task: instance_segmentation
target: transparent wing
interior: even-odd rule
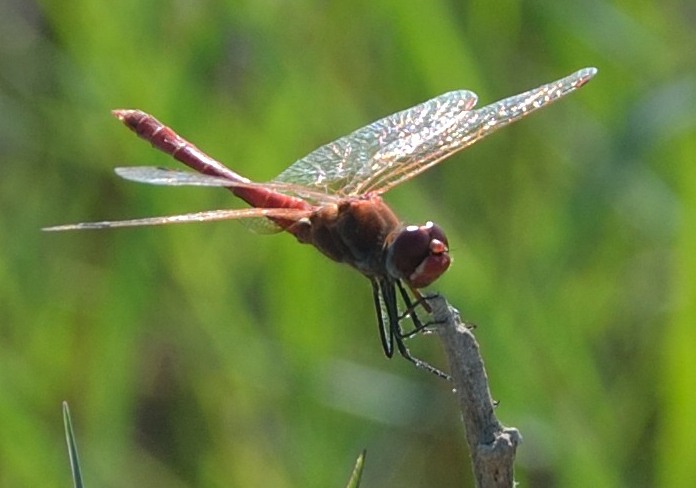
[[[138,167],[119,167],[114,169],[115,173],[119,176],[127,180],[143,183],[158,185],[179,186],[207,186],[230,187],[236,183],[226,178],[159,167],[140,166]]]
[[[325,192],[347,196],[370,192],[383,193],[499,129],[561,98],[587,83],[596,73],[596,68],[586,68],[559,80],[499,101],[477,110],[472,110],[478,98],[471,91],[458,91],[446,93],[414,107],[381,119],[338,140],[321,147],[282,172],[274,181],[296,183]]]
[[[252,188],[258,187],[264,190],[273,190],[286,195],[296,196],[317,204],[329,203],[336,200],[335,196],[323,193],[291,183],[261,183],[233,181],[227,178],[159,167],[142,166],[140,167],[123,167],[115,168],[115,173],[126,180],[155,185],[180,186],[211,186],[233,188],[239,188],[243,187]],[[149,225],[190,222],[206,220],[244,219],[243,224],[250,230],[256,233],[265,234],[280,232],[282,228],[267,218],[269,212],[284,213],[286,209],[267,209],[261,212],[254,209],[249,209],[244,211],[228,210],[222,210],[220,215],[214,212],[206,212],[174,217],[162,217],[151,219],[140,219],[114,223],[108,222],[80,224],[50,228],[45,230],[62,230]],[[229,212],[245,212],[230,216]]]
[[[275,218],[295,221],[311,216],[312,210],[288,209],[274,208],[270,209],[258,208],[217,210],[171,216],[136,219],[131,220],[94,222],[63,225],[44,228],[43,231],[58,231],[113,228],[172,224],[242,219]],[[281,228],[277,226],[277,231]]]
[[[381,170],[377,156],[384,148],[416,133],[424,127],[431,127],[441,120],[448,120],[476,105],[477,97],[473,92],[463,90],[444,94],[416,106],[381,119],[331,143],[322,146],[285,169],[273,182],[290,182],[317,189],[318,191],[345,196],[357,194],[361,182],[370,178],[372,174]]]
[[[114,170],[117,175],[127,180],[147,184],[173,186],[196,186],[238,188],[246,187],[251,188],[257,187],[266,190],[272,190],[285,195],[300,197],[309,202],[318,204],[334,202],[338,199],[335,196],[296,184],[287,182],[277,182],[261,183],[233,181],[226,178],[160,167],[144,166],[137,167],[119,167]]]

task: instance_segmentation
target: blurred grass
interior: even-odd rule
[[[41,234],[41,226],[70,222],[171,214],[237,205],[224,191],[137,186],[115,178],[112,166],[170,163],[110,118],[112,108],[140,108],[154,114],[214,156],[250,178],[267,180],[314,148],[382,116],[457,87],[477,91],[482,104],[531,88],[590,64],[601,69],[595,81],[567,99],[498,134],[389,194],[388,200],[409,223],[433,218],[447,230],[455,258],[453,269],[434,286],[476,324],[502,421],[519,428],[526,439],[519,452],[518,478],[526,486],[691,486],[696,480],[689,454],[696,446],[696,425],[691,409],[696,389],[696,270],[695,75],[694,6],[686,2],[585,3],[412,1],[299,2],[75,2],[10,0],[0,4],[0,352],[0,486],[69,486],[70,476],[60,418],[61,400],[71,403],[87,486],[341,486],[358,450],[370,450],[362,486],[470,486],[471,481],[457,413],[447,386],[399,360],[386,361],[380,352],[368,283],[354,271],[336,265],[287,236],[256,236],[234,223],[82,233]],[[435,341],[419,338],[413,345],[421,356],[442,364]]]

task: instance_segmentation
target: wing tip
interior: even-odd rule
[[[577,79],[576,83],[576,87],[578,88],[583,86],[591,80],[598,73],[598,69],[595,67],[587,67],[578,71],[571,76]]]

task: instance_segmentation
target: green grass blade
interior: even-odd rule
[[[358,488],[360,483],[364,466],[365,458],[366,454],[366,450],[363,450],[357,459],[355,466],[348,483],[346,488]]]
[[[63,417],[69,456],[71,469],[75,488],[83,488],[82,478],[80,469],[78,453],[71,421],[68,403],[63,401]]]

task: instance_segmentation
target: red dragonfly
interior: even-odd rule
[[[445,378],[447,374],[411,355],[403,340],[424,327],[413,312],[417,305],[427,306],[418,289],[429,285],[448,269],[450,262],[447,239],[442,229],[434,223],[405,226],[383,201],[381,195],[500,128],[522,118],[585,85],[598,71],[594,68],[585,68],[561,79],[477,109],[477,95],[465,90],[449,92],[413,107],[383,118],[319,148],[290,166],[269,183],[257,183],[243,177],[207,155],[150,115],[138,110],[114,110],[113,114],[140,137],[199,173],[153,167],[116,168],[116,173],[125,179],[157,185],[189,185],[225,187],[254,208],[217,210],[174,216],[74,224],[46,228],[52,231],[94,229],[237,219],[262,218],[268,226],[291,233],[302,243],[311,244],[331,259],[353,266],[371,281],[382,346],[387,357],[393,357],[395,343],[400,354],[416,365]],[[414,322],[415,330],[405,334],[400,323],[408,315]],[[405,314],[399,311],[397,292],[405,304]],[[409,296],[404,284],[410,289],[416,301]]]

